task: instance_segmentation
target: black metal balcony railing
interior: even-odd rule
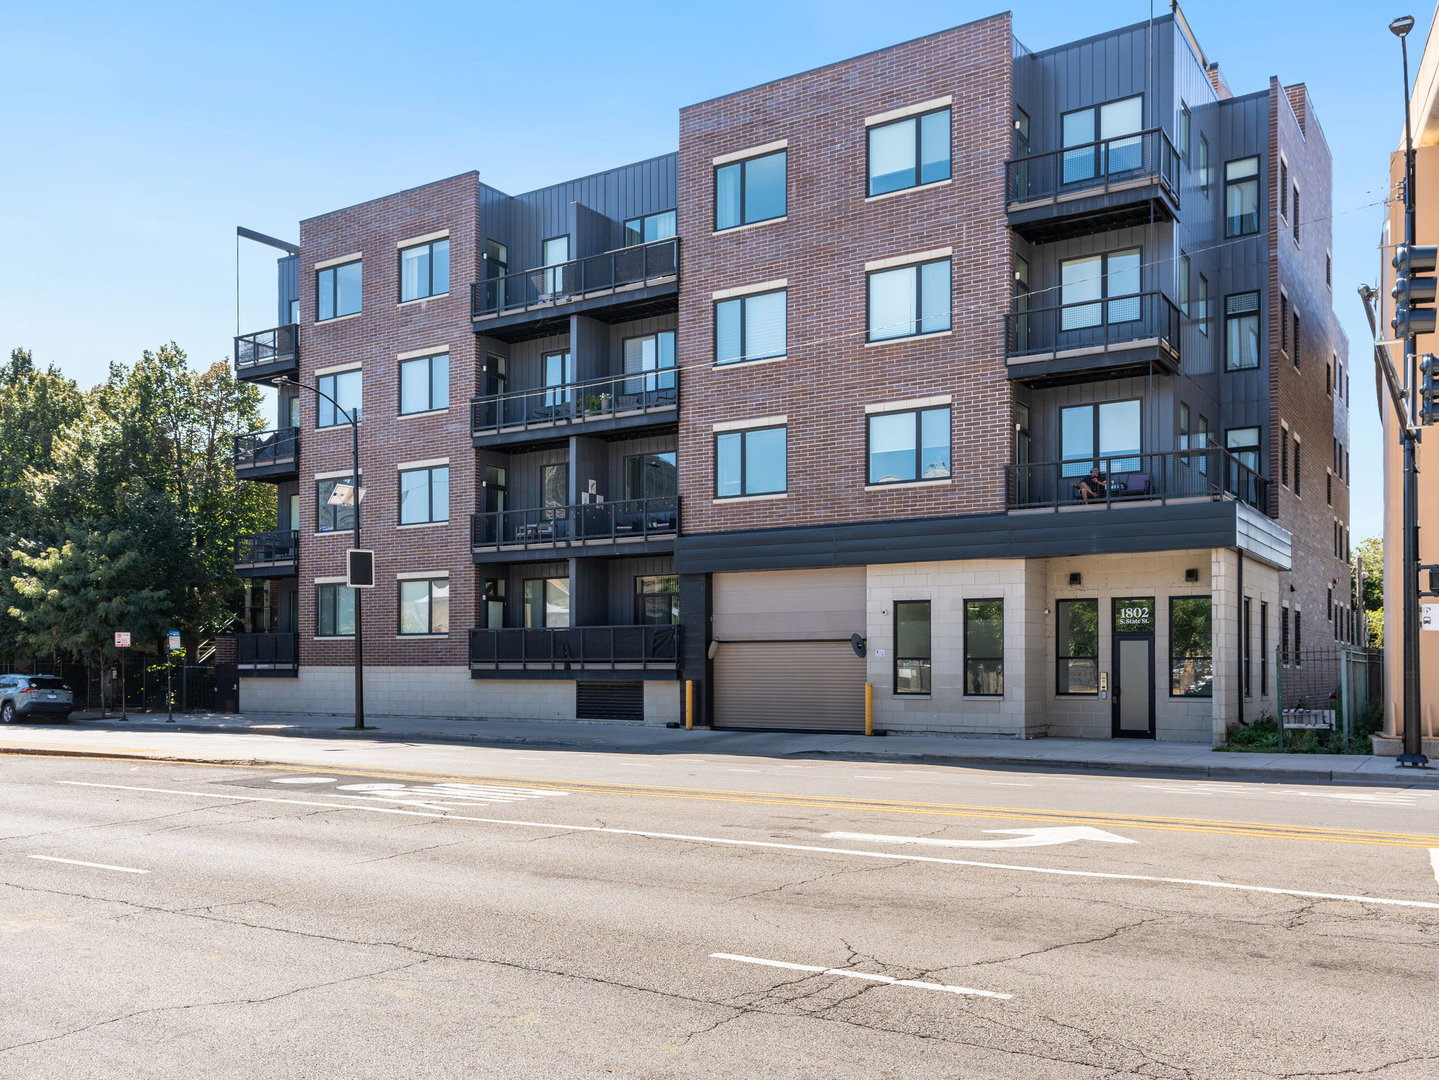
[[[234,360],[237,373],[242,376],[248,371],[273,366],[281,366],[298,361],[299,327],[296,323],[234,337]]]
[[[472,629],[468,634],[471,667],[499,669],[507,666],[555,669],[569,667],[674,667],[680,652],[681,627],[672,625],[652,626],[597,626],[531,629],[524,628]]]
[[[290,427],[269,431],[245,433],[234,437],[234,462],[237,473],[256,470],[272,471],[277,466],[297,465],[299,450],[299,428]]]
[[[1209,498],[1238,500],[1267,513],[1268,481],[1220,447],[1200,449],[1115,454],[1107,457],[1059,462],[1013,464],[1006,466],[1006,500],[1008,509],[1057,508],[1083,505],[1110,507],[1149,501],[1166,502],[1177,499]],[[1096,465],[1105,481],[1102,491],[1087,498],[1082,485]]]
[[[293,529],[267,532],[238,534],[234,541],[234,560],[236,568],[278,567],[293,568],[297,560],[299,532]]]
[[[1152,339],[1164,344],[1178,357],[1180,345],[1181,312],[1165,293],[1156,291],[1101,300],[1072,303],[1057,307],[1012,312],[1005,315],[1006,358],[1034,357],[1061,353],[1102,352],[1127,348]]]
[[[238,666],[242,668],[295,669],[298,665],[298,635],[294,633],[244,633],[236,635]]]
[[[674,279],[679,274],[678,237],[618,249],[584,258],[517,272],[471,284],[472,317],[478,319],[562,304],[631,287],[641,287]]]
[[[1165,132],[1157,128],[1141,132],[1011,160],[1006,163],[1006,199],[1011,205],[1044,202],[1055,203],[1082,193],[1102,194],[1121,186],[1131,186],[1146,181],[1161,184],[1178,207],[1180,157]]]
[[[472,435],[494,434],[504,430],[562,423],[575,423],[662,411],[673,411],[678,405],[678,369],[663,369],[593,380],[562,386],[511,392],[474,398],[471,403]]]
[[[679,528],[679,497],[669,497],[522,510],[478,513],[472,515],[472,548],[523,547],[560,547],[598,541],[618,541],[675,536]]]

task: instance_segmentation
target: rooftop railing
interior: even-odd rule
[[[678,404],[679,370],[670,368],[597,379],[566,385],[476,397],[471,402],[472,435],[479,435],[566,423],[573,423],[675,410]]]
[[[678,237],[618,249],[592,256],[517,272],[471,283],[472,317],[476,319],[494,317],[541,308],[551,308],[591,297],[673,280],[679,275]]]
[[[1006,190],[1008,204],[1053,203],[1080,193],[1103,193],[1145,181],[1156,182],[1165,187],[1177,206],[1178,201],[1180,157],[1162,128],[1153,129],[1011,160],[1006,163]]]

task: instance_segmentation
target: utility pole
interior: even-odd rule
[[[1404,384],[1407,390],[1407,414],[1404,399],[1394,401],[1399,414],[1404,453],[1402,570],[1403,574],[1403,752],[1397,757],[1400,767],[1426,767],[1428,760],[1422,751],[1419,655],[1417,444],[1420,440],[1419,380],[1416,359],[1416,336],[1435,332],[1435,278],[1414,276],[1421,272],[1434,270],[1439,260],[1439,249],[1416,246],[1415,173],[1406,36],[1415,25],[1412,15],[1391,21],[1388,28],[1400,39],[1404,81],[1405,141],[1404,194],[1405,215],[1404,240],[1391,260],[1396,272],[1394,288],[1395,314],[1391,326],[1404,343]],[[1383,353],[1392,398],[1397,388],[1386,348]]]

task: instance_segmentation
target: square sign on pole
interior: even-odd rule
[[[352,588],[371,588],[375,586],[374,565],[374,554],[373,550],[347,549],[347,567],[346,584]]]
[[[183,648],[180,631],[176,630],[172,630],[168,632],[168,647],[170,652],[182,652]]]
[[[127,648],[131,647],[131,636],[130,632],[115,632],[114,637],[114,644],[116,648]]]

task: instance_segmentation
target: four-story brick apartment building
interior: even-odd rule
[[[1334,621],[1333,581],[1347,578],[1347,347],[1331,311],[1329,150],[1303,84],[1233,96],[1176,8],[1161,18],[1036,53],[1023,48],[1004,14],[680,110],[679,152],[512,198],[467,174],[301,222],[299,250],[280,261],[280,328],[236,339],[237,371],[260,382],[286,375],[359,407],[363,541],[377,552],[377,586],[363,604],[371,711],[478,717],[681,719],[688,680],[698,724],[855,731],[872,683],[875,726],[891,730],[1219,739],[1227,723],[1275,709],[1274,654]],[[238,653],[245,709],[342,711],[348,707],[353,605],[342,578],[353,508],[330,503],[349,475],[349,425],[321,397],[280,385],[278,430],[238,440],[237,470],[278,486],[280,532],[238,542],[236,567],[253,581]]]

